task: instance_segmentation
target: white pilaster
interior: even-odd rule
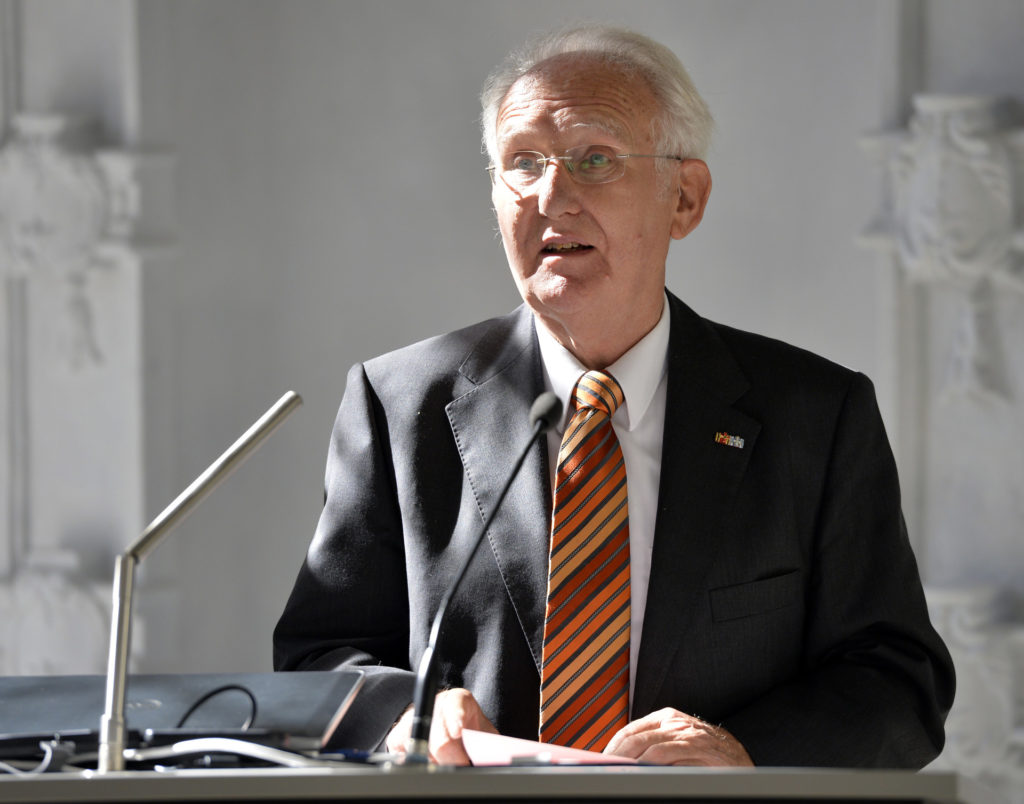
[[[0,0],[0,299],[0,610],[17,613],[0,624],[0,673],[102,672],[105,666],[113,557],[138,536],[143,526],[145,485],[143,427],[145,368],[142,289],[145,270],[161,263],[156,250],[167,244],[172,214],[171,159],[138,151],[139,119],[136,8],[134,0],[104,0],[73,5],[53,0]]]
[[[890,349],[897,366],[899,409],[895,438],[917,551],[934,619],[953,655],[959,675],[958,697],[947,725],[948,745],[939,762],[979,778],[1006,792],[1024,790],[1024,616],[1024,497],[1024,353],[1011,346],[1024,342],[1024,254],[1021,249],[1024,187],[1023,132],[1004,126],[1001,101],[984,96],[916,95],[907,129],[867,137],[864,148],[883,176],[879,206],[861,241],[876,250],[892,274],[893,310],[900,317]]]

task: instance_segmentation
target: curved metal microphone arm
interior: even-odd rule
[[[437,688],[436,665],[437,646],[450,602],[466,575],[468,568],[526,457],[538,437],[556,424],[561,412],[561,404],[555,394],[547,392],[540,395],[531,406],[530,420],[533,431],[515,463],[493,506],[470,549],[455,579],[441,600],[433,621],[426,648],[419,663],[414,691],[414,711],[410,734],[405,747],[404,764],[429,764],[429,737]]]
[[[205,471],[150,523],[141,536],[116,558],[114,567],[112,619],[106,686],[105,710],[100,722],[100,734],[97,771],[102,772],[124,770],[125,728],[125,698],[131,630],[131,612],[135,567],[154,550],[165,535],[180,522],[278,428],[290,414],[302,404],[302,398],[292,390],[284,395]]]

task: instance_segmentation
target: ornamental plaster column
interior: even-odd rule
[[[947,725],[947,746],[938,764],[972,775],[1007,793],[1024,790],[1024,566],[1024,304],[1024,130],[1008,125],[1014,106],[998,99],[974,96],[917,95],[907,130],[867,136],[863,146],[883,174],[878,212],[861,237],[865,245],[874,248],[890,271],[891,308],[897,409],[893,438],[904,482],[905,504],[933,618],[952,652],[958,670],[958,696]]]
[[[34,673],[100,670],[104,664],[109,603],[101,580],[114,548],[142,529],[142,477],[140,339],[139,308],[140,258],[131,248],[130,237],[138,206],[138,187],[129,155],[90,148],[86,127],[64,118],[16,115],[0,157],[0,264],[5,310],[6,465],[9,476],[4,550],[6,610],[18,613],[4,620],[5,635],[0,644],[0,666],[5,673]]]
[[[142,532],[145,482],[143,423],[145,379],[142,291],[144,276],[166,244],[171,161],[162,155],[141,153],[135,146],[137,65],[122,55],[135,49],[134,3],[114,0],[71,6],[61,3],[0,0],[0,271],[0,611],[0,674],[101,673],[106,666],[113,557]],[[144,651],[140,622],[135,644]]]

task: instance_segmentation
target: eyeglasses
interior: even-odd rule
[[[626,159],[634,158],[670,159],[682,162],[685,158],[672,155],[639,154],[621,153],[608,146],[596,145],[585,145],[569,149],[560,156],[547,156],[535,151],[516,151],[504,158],[501,166],[492,165],[487,168],[493,180],[498,175],[513,189],[527,188],[543,176],[548,165],[561,162],[572,179],[583,184],[600,184],[614,181],[624,176]]]

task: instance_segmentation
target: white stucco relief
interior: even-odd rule
[[[1024,791],[1024,473],[1024,235],[1024,131],[1006,124],[1012,105],[994,98],[967,96],[917,96],[907,130],[866,137],[864,147],[884,175],[879,208],[861,240],[883,254],[897,275],[894,283],[897,343],[890,344],[900,396],[894,429],[909,510],[916,515],[917,550],[935,624],[947,641],[958,670],[958,696],[947,725],[947,747],[937,764],[975,776],[1021,802]]]
[[[5,480],[0,521],[0,610],[19,612],[0,623],[0,674],[98,672],[105,666],[109,616],[109,554],[139,528],[141,457],[139,358],[139,258],[131,241],[140,198],[131,155],[94,148],[87,125],[62,117],[17,115],[0,153],[0,287],[5,315],[0,318],[0,372],[4,379],[0,415],[0,456]]]

